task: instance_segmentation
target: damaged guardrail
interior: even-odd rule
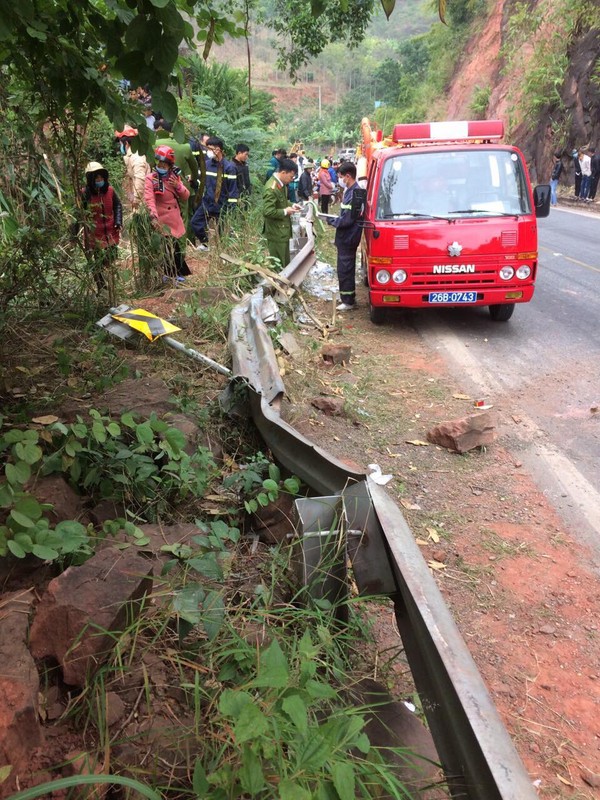
[[[267,297],[272,301],[273,286],[264,283],[233,310],[230,321],[229,344],[233,363],[232,376],[243,379],[248,385],[251,414],[259,431],[276,459],[318,493],[342,498],[344,523],[339,532],[345,540],[359,591],[362,595],[391,597],[405,652],[453,798],[476,800],[533,800],[537,795],[470,654],[397,504],[365,474],[357,472],[300,434],[280,417],[280,403],[285,390],[262,310]],[[286,286],[299,287],[316,260],[310,213],[298,252],[282,274]]]

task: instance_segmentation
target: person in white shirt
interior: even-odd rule
[[[579,151],[579,161],[580,163],[582,176],[580,189],[579,198],[586,201],[588,200],[591,181],[591,158],[582,150]]]

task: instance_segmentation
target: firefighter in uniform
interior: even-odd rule
[[[237,179],[237,171],[232,163],[224,157],[224,142],[217,137],[210,137],[207,141],[206,168],[204,192],[201,200],[191,220],[191,227],[199,242],[199,249],[208,251],[208,229],[210,220],[214,219],[221,226],[227,213],[238,204],[239,194]]]
[[[349,162],[343,162],[339,169],[339,181],[345,188],[340,209],[340,216],[334,219],[327,218],[327,223],[336,228],[335,239],[335,245],[337,249],[337,271],[341,303],[336,308],[340,311],[348,311],[356,308],[355,287],[355,275],[356,253],[360,242],[362,231],[359,220],[359,216],[353,208],[353,197],[356,190],[360,188],[356,180],[357,169],[355,165]]]
[[[263,232],[267,241],[269,254],[279,262],[279,269],[285,268],[290,260],[290,247],[289,242],[292,235],[291,213],[300,209],[299,205],[290,203],[288,199],[287,186],[294,180],[297,173],[297,165],[290,159],[284,158],[280,160],[279,167],[267,181],[263,191],[263,205],[264,227]]]

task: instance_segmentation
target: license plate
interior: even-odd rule
[[[477,293],[473,291],[457,291],[453,292],[431,292],[428,296],[428,302],[436,304],[450,304],[473,303],[477,301]]]

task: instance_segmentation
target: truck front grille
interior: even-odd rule
[[[414,268],[410,270],[411,286],[416,288],[420,287],[463,286],[470,286],[474,287],[492,285],[499,281],[497,268],[480,266],[475,273],[443,274],[432,274],[431,267],[423,268]]]

